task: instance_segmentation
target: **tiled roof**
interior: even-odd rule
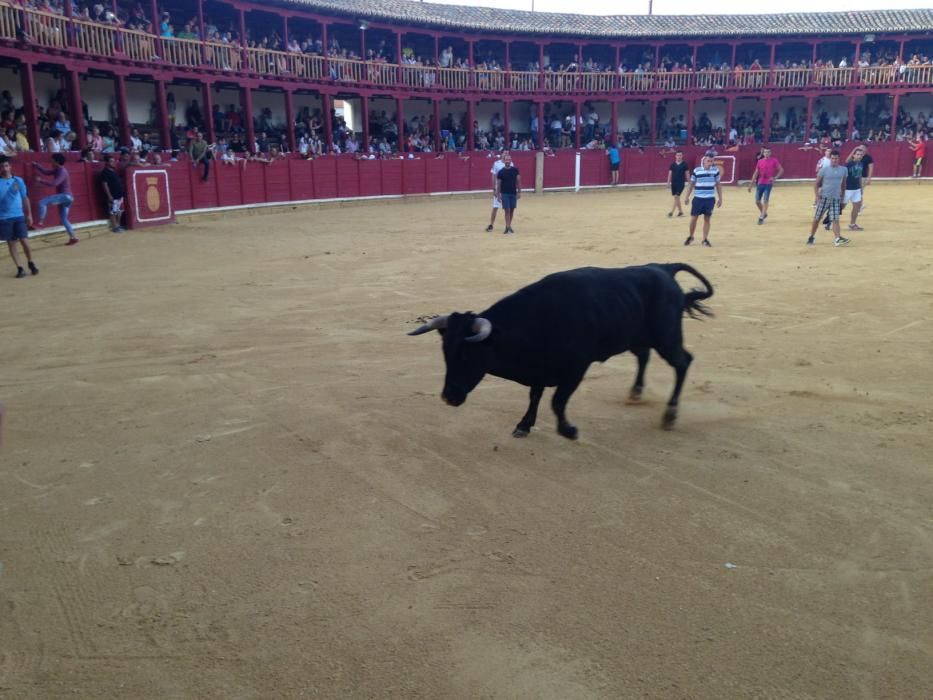
[[[271,5],[298,5],[313,11],[344,16],[352,20],[365,19],[452,30],[521,34],[556,35],[614,39],[671,37],[825,35],[906,32],[916,33],[933,30],[933,9],[854,11],[748,15],[611,15],[605,16],[538,12],[438,4],[408,0],[264,0]],[[881,5],[888,0],[878,0]]]

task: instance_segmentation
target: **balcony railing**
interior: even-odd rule
[[[79,19],[70,20],[58,14],[26,9],[10,0],[0,0],[0,40],[22,41],[40,47],[75,50],[100,58],[123,57],[142,62],[156,61],[162,65],[241,72],[291,79],[428,90],[523,94],[571,94],[595,96],[683,93],[693,91],[759,91],[798,89],[813,90],[858,87],[867,88],[933,86],[933,66],[877,66],[860,68],[714,69],[695,72],[562,72],[508,71],[485,69],[448,68],[337,58],[256,48],[243,49],[240,45],[187,39],[158,37],[147,33]]]

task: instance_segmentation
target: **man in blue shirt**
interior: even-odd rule
[[[611,186],[617,186],[619,182],[619,171],[621,159],[619,149],[617,144],[612,144],[607,150],[608,158],[609,156],[611,175]]]
[[[6,156],[0,156],[0,241],[7,242],[11,256],[18,271],[16,277],[21,278],[26,275],[15,245],[18,239],[26,256],[31,273],[35,275],[40,272],[33,261],[30,247],[28,243],[28,227],[32,225],[32,216],[25,183],[22,178],[13,176],[11,163]]]

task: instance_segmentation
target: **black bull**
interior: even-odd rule
[[[436,329],[442,334],[446,371],[442,399],[451,406],[460,406],[487,373],[531,387],[529,407],[512,434],[524,438],[535,424],[538,405],[545,387],[556,386],[551,405],[558,419],[557,430],[562,436],[575,440],[579,432],[565,417],[566,404],[582,380],[590,364],[630,350],[638,359],[638,372],[629,397],[636,402],[642,395],[645,371],[652,348],[675,369],[676,382],[662,420],[663,428],[671,429],[676,421],[678,401],[692,356],[683,346],[682,321],[684,311],[696,319],[697,314],[712,315],[700,301],[713,296],[713,287],[695,268],[679,262],[610,269],[588,267],[554,273],[508,296],[481,313],[454,313],[438,317],[408,334],[417,335]],[[684,293],[673,277],[684,270],[702,282],[706,290],[696,289]]]

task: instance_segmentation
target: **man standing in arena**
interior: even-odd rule
[[[496,197],[500,199],[504,211],[506,227],[504,233],[514,233],[511,224],[518,200],[521,195],[521,184],[519,171],[513,164],[510,154],[507,150],[502,156],[504,167],[499,170],[497,177]]]
[[[690,203],[690,196],[695,190],[695,196],[691,211],[691,218],[689,228],[689,235],[683,245],[690,245],[693,241],[697,220],[700,215],[704,216],[703,236],[702,245],[706,247],[711,247],[708,237],[710,229],[711,217],[715,207],[722,207],[722,195],[719,169],[713,165],[713,158],[709,155],[705,155],[701,162],[701,166],[693,171],[684,201],[685,205]]]
[[[117,171],[111,154],[104,154],[103,161],[105,166],[100,175],[101,188],[105,198],[105,207],[110,218],[111,230],[115,233],[121,233],[126,230],[121,224],[123,209],[124,187],[122,179]]]
[[[815,186],[815,209],[810,235],[807,241],[807,245],[813,245],[815,241],[815,232],[824,214],[828,215],[834,234],[834,245],[841,246],[849,244],[849,239],[841,237],[839,222],[841,203],[848,174],[847,169],[839,164],[839,151],[833,150],[830,154],[830,164],[822,169],[817,176]]]
[[[0,155],[0,241],[7,242],[11,258],[17,268],[16,278],[27,277],[16,249],[16,244],[18,240],[26,257],[31,274],[37,275],[39,271],[32,258],[32,253],[28,241],[28,227],[32,225],[32,216],[25,183],[22,178],[14,176],[12,172],[12,164],[6,156]]]
[[[671,193],[673,197],[673,203],[671,211],[667,214],[668,218],[672,217],[675,209],[678,211],[678,217],[683,217],[683,211],[681,205],[680,197],[685,187],[689,167],[684,161],[683,152],[679,150],[675,152],[675,162],[670,164],[667,182],[671,189]]]
[[[493,195],[491,217],[490,222],[486,229],[486,232],[492,232],[494,229],[494,224],[498,210],[501,206],[501,202],[496,194],[498,183],[497,175],[505,165],[502,159],[497,155],[490,171],[492,178],[492,189]]]
[[[921,176],[926,149],[927,136],[918,130],[916,141],[908,141],[909,148],[914,151],[914,155],[915,159],[913,169],[912,178],[920,178]]]
[[[756,205],[760,213],[757,224],[762,225],[767,218],[769,201],[773,183],[781,177],[784,171],[779,161],[773,157],[770,147],[763,147],[761,157],[757,162],[753,177],[748,187],[748,191],[751,191],[752,187],[756,185]]]
[[[606,151],[610,162],[611,180],[611,186],[617,186],[619,183],[619,170],[621,161],[620,152],[617,144],[611,144]]]
[[[847,174],[843,206],[851,203],[852,207],[850,219],[849,229],[857,231],[864,230],[856,223],[862,204],[862,198],[864,170],[862,153],[860,149],[855,149],[846,163]]]

